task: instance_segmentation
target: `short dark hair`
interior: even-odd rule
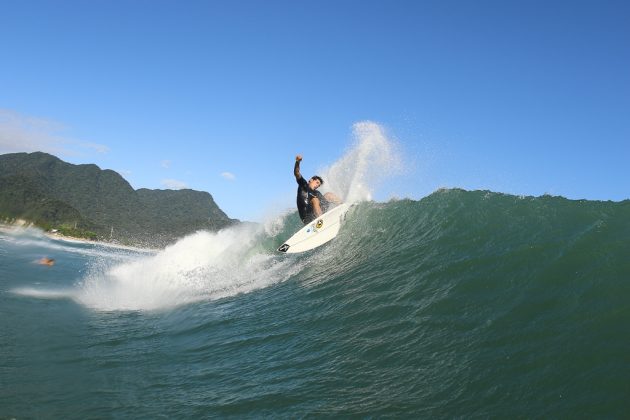
[[[323,185],[324,183],[323,179],[319,176],[317,175],[315,175],[311,177],[311,180],[315,179],[320,181],[320,185]]]

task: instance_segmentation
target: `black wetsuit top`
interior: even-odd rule
[[[299,185],[297,192],[297,206],[300,217],[305,225],[315,219],[315,216],[311,202],[311,198],[316,197],[320,199],[320,206],[322,213],[326,211],[328,203],[320,192],[312,189],[308,186],[308,182],[301,176],[297,181]]]

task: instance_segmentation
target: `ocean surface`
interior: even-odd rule
[[[420,200],[362,201],[352,207],[337,239],[316,251],[298,255],[283,255],[273,251],[301,225],[294,211],[259,225],[247,225],[215,233],[198,232],[163,250],[145,251],[53,240],[33,229],[0,232],[0,418],[298,418],[302,417],[489,418],[627,418],[630,414],[630,202],[573,201],[558,197],[520,197],[487,191],[440,190]],[[56,259],[53,267],[36,263],[42,256]]]

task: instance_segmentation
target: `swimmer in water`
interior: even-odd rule
[[[41,265],[52,266],[55,264],[55,260],[51,258],[45,257],[44,257],[37,261],[37,263]]]

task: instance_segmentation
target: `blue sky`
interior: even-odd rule
[[[269,209],[292,208],[296,186],[291,172],[295,154],[304,154],[303,171],[307,176],[339,159],[352,142],[352,125],[367,120],[380,124],[401,151],[407,170],[381,186],[373,197],[382,201],[394,196],[418,199],[441,187],[458,187],[530,195],[553,194],[575,199],[623,200],[630,197],[630,3],[623,1],[173,1],[150,0],[38,1],[1,1],[2,64],[0,68],[0,153],[44,150],[72,163],[91,163],[120,172],[135,188],[189,188],[208,191],[231,217],[259,221]]]

